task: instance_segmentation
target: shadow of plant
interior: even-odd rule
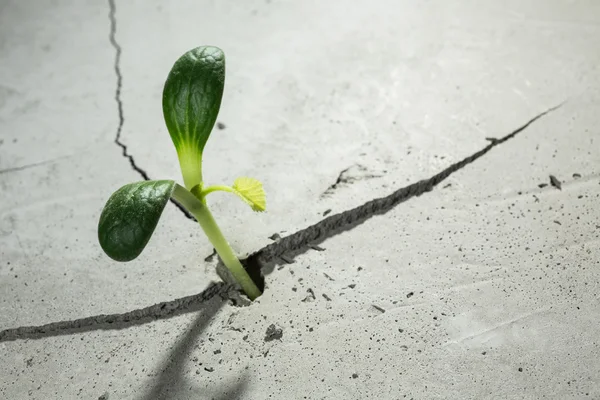
[[[239,398],[243,393],[247,384],[247,374],[242,375],[230,388],[221,388],[217,391],[222,394],[216,397],[212,395],[204,388],[195,388],[193,382],[184,376],[184,368],[200,336],[209,325],[211,320],[222,308],[226,300],[220,296],[215,296],[205,304],[204,308],[192,322],[190,327],[171,351],[163,359],[159,374],[152,387],[148,389],[146,393],[140,397],[140,400],[194,400],[207,399],[222,400]]]

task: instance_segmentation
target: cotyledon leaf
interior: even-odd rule
[[[101,214],[98,227],[98,236],[101,247],[109,257],[117,261],[129,261],[134,259],[140,254],[147,244],[173,191],[175,183],[170,180],[159,180],[155,181],[145,181],[128,184],[117,190],[108,200]]]
[[[197,184],[201,183],[201,160],[203,151],[217,118],[222,99],[225,77],[225,56],[221,49],[211,46],[201,46],[187,52],[175,62],[164,85],[163,94],[163,114],[169,133],[176,148],[187,188],[190,189]]]

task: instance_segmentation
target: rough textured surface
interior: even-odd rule
[[[600,34],[600,2],[548,0],[493,2],[457,1],[301,2],[273,0],[179,2],[118,1],[110,2],[4,2],[0,7],[0,360],[0,397],[11,399],[265,399],[269,398],[600,399],[599,246],[600,153],[598,149],[600,51],[594,39]],[[142,256],[128,264],[112,262],[99,247],[95,228],[105,200],[119,186],[145,177],[180,180],[177,159],[161,115],[161,90],[171,65],[183,52],[202,44],[218,45],[227,56],[227,77],[219,122],[206,147],[203,172],[208,183],[232,182],[240,174],[260,178],[267,192],[267,214],[253,214],[235,197],[216,193],[210,204],[233,248],[266,271],[266,292],[247,307],[233,306],[231,288],[218,283],[212,249],[196,224],[170,204]],[[358,220],[355,213],[342,214],[377,198],[391,203]],[[291,246],[289,237],[316,223],[318,236]],[[321,229],[326,217],[348,225]],[[520,127],[558,104],[563,104],[518,132]],[[453,171],[435,186],[432,178]]]

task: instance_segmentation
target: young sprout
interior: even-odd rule
[[[255,211],[261,212],[266,210],[266,199],[262,184],[256,179],[244,177],[237,178],[231,186],[204,186],[202,171],[202,153],[216,120],[220,106],[224,87],[225,71],[225,58],[221,48],[202,46],[189,51],[176,61],[169,74],[163,90],[163,112],[166,125],[177,152],[185,186],[181,186],[172,180],[145,181],[127,184],[116,191],[108,200],[101,214],[98,227],[98,236],[101,247],[108,256],[117,261],[129,261],[135,259],[144,249],[153,233],[168,200],[172,198],[194,215],[223,262],[249,298],[253,300],[262,293],[245,270],[216,223],[207,205],[206,196],[215,191],[226,191],[237,195]]]

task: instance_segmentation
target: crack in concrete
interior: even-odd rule
[[[110,27],[109,40],[115,51],[114,71],[117,78],[117,84],[115,94],[115,100],[117,104],[119,121],[114,142],[121,148],[123,157],[127,158],[132,169],[138,173],[143,179],[147,181],[151,180],[149,176],[145,170],[138,166],[131,154],[129,154],[127,146],[121,141],[121,137],[124,121],[123,102],[121,96],[123,78],[120,65],[122,49],[116,39],[117,22],[116,19],[116,7],[115,0],[108,0],[109,6],[109,13]],[[190,220],[197,221],[187,210],[174,200],[170,201]]]
[[[36,167],[54,163],[57,161],[68,158],[74,156],[72,155],[63,155],[65,156],[60,156],[55,158],[43,161],[28,164],[16,167],[8,168],[0,170],[0,174],[4,174],[16,172],[25,170]]]
[[[369,173],[367,168],[359,164],[355,164],[341,171],[338,176],[335,183],[329,186],[327,190],[321,194],[321,198],[323,198],[333,194],[339,187],[349,185],[357,181],[377,178],[383,176],[380,175]]]
[[[127,158],[133,170],[134,170],[140,174],[144,180],[150,180],[148,174],[141,168],[137,165],[132,155],[129,154],[127,147],[121,140],[121,135],[124,123],[123,103],[121,98],[121,94],[123,78],[120,67],[120,63],[122,50],[116,39],[116,31],[117,27],[116,16],[116,7],[115,0],[108,0],[110,9],[109,13],[110,27],[109,39],[111,44],[115,50],[114,70],[117,78],[117,84],[115,94],[115,100],[117,104],[119,121],[114,142],[122,149],[122,155]]]
[[[435,175],[400,189],[385,197],[372,200],[355,208],[326,218],[315,224],[279,240],[262,248],[243,261],[251,275],[269,268],[273,262],[285,254],[289,256],[293,251],[296,255],[308,250],[313,243],[321,242],[342,232],[350,230],[374,216],[385,213],[397,205],[411,198],[430,191],[452,174],[485,155],[493,148],[513,138],[541,118],[562,106],[564,102],[540,113],[507,135],[491,142],[488,146],[452,165]],[[27,326],[0,331],[0,342],[19,339],[47,337],[103,329],[121,329],[151,321],[198,310],[211,298],[217,294],[231,298],[236,286],[223,283],[213,283],[203,292],[199,294],[161,303],[145,308],[120,314],[102,315],[74,320],[57,322],[39,326]],[[113,0],[108,0],[113,5]]]
[[[218,295],[227,298],[227,293],[232,290],[232,286],[224,283],[211,283],[205,290],[198,294],[188,296],[165,302],[158,303],[151,306],[119,314],[104,314],[73,320],[56,322],[38,326],[27,326],[0,331],[0,342],[22,339],[35,339],[44,337],[59,336],[98,330],[118,330],[137,325],[141,325],[151,321],[168,318],[202,309],[202,305]]]
[[[540,113],[515,130],[501,138],[496,139],[484,148],[460,161],[453,164],[437,174],[427,179],[422,180],[400,189],[383,198],[374,199],[358,207],[328,217],[315,224],[268,245],[252,254],[246,261],[249,268],[259,268],[264,270],[266,264],[284,254],[291,256],[292,251],[300,254],[308,249],[312,245],[317,244],[340,233],[354,228],[374,216],[385,213],[397,205],[411,198],[428,192],[455,172],[463,168],[486,154],[492,149],[513,138],[539,119],[562,106],[564,102]]]

